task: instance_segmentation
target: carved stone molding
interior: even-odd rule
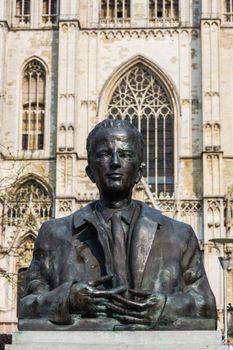
[[[82,33],[83,36],[95,36],[100,35],[101,38],[109,39],[132,38],[147,38],[152,37],[156,38],[173,37],[180,34],[190,36],[190,35],[194,38],[198,38],[199,36],[199,30],[183,29],[169,29],[165,28],[159,29],[122,29],[116,28],[118,29],[114,29],[104,30],[103,29],[97,30],[83,30]]]
[[[97,104],[95,100],[82,100],[81,102],[81,106],[86,106],[90,107],[94,110],[96,110]]]
[[[67,98],[75,98],[75,94],[73,93],[61,93],[60,96],[61,100],[63,98],[69,99]]]
[[[211,122],[209,121],[205,121],[207,122],[203,124],[203,128],[206,129],[211,128],[209,129],[213,128],[216,129],[220,129],[221,127],[220,123],[217,121]]]
[[[60,25],[61,30],[65,33],[66,32],[75,30],[78,26],[79,25],[75,22],[62,22]]]
[[[210,229],[213,228],[217,229],[220,227],[221,223],[221,204],[222,206],[221,200],[215,199],[210,199],[212,200],[207,200],[207,224]],[[214,235],[213,236],[214,238]]]
[[[232,184],[229,188],[228,186],[227,192],[224,199],[225,199],[225,223],[226,229],[228,233],[232,230],[233,226],[233,186]]]
[[[212,27],[210,26],[215,27],[219,27],[220,25],[220,21],[212,20],[204,20],[203,22],[203,26],[206,27]]]
[[[181,216],[188,215],[195,215],[198,213],[202,213],[203,208],[202,201],[200,200],[182,200],[178,201],[174,200],[160,200],[157,202],[161,211],[168,212],[176,212],[180,214]]]
[[[95,200],[99,198],[99,196],[98,192],[92,192],[88,193],[78,193],[77,198],[78,201],[87,203],[87,202]]]
[[[59,200],[59,216],[63,216],[68,215],[72,213],[72,200],[67,199],[65,200]]]
[[[38,229],[38,226],[44,221],[49,219],[52,215],[52,211],[51,204],[52,206],[51,198],[49,194],[44,187],[35,181],[29,180],[24,183],[17,191],[16,193],[8,203],[5,218],[6,224],[9,226],[14,226],[21,225],[29,228]]]
[[[203,93],[205,94],[203,95],[211,97],[215,96],[219,96],[219,92],[217,91],[207,91]]]

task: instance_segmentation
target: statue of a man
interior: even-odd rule
[[[201,254],[195,234],[190,226],[162,215],[160,211],[151,208],[139,201],[132,200],[132,192],[134,185],[140,181],[142,174],[142,164],[143,142],[142,136],[135,127],[126,121],[107,119],[97,125],[89,135],[87,141],[88,162],[86,173],[99,190],[99,200],[91,203],[67,217],[48,221],[42,225],[35,246],[33,259],[27,274],[25,295],[21,301],[19,329],[93,329],[99,330],[112,329],[216,329],[216,310],[215,301],[204,270]]]

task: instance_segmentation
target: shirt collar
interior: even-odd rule
[[[99,203],[97,205],[97,210],[100,212],[106,223],[110,220],[113,214],[117,212],[120,213],[122,220],[123,220],[129,225],[130,225],[134,211],[135,207],[135,203],[132,201],[127,207],[119,209],[115,209],[104,207]]]

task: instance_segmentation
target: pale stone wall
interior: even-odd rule
[[[99,21],[100,1],[92,0],[60,0],[59,23],[53,26],[45,26],[41,20],[41,1],[32,0],[31,23],[20,27],[15,19],[15,1],[4,1],[0,3],[0,144],[2,155],[0,162],[0,175],[4,180],[27,176],[38,180],[46,188],[52,192],[53,215],[57,217],[69,214],[97,196],[96,188],[85,176],[86,156],[85,143],[88,132],[106,115],[109,101],[119,79],[136,63],[142,63],[158,76],[168,91],[174,107],[175,129],[174,135],[175,169],[175,190],[173,198],[165,194],[156,199],[156,204],[165,214],[191,224],[197,235],[204,253],[204,260],[208,276],[220,309],[223,304],[222,285],[222,274],[218,260],[218,251],[208,242],[210,238],[224,237],[226,233],[225,218],[226,195],[229,187],[233,186],[233,95],[233,44],[233,24],[223,22],[221,1],[179,0],[179,21],[164,25],[156,25],[148,19],[148,0],[131,0],[131,21],[122,25],[118,23],[110,28]],[[31,58],[36,58],[44,65],[46,72],[46,107],[45,146],[43,150],[22,152],[21,141],[22,124],[21,115],[22,69]],[[11,272],[12,281],[0,276],[0,324],[0,331],[10,330],[16,322],[16,296],[17,274],[19,266],[17,248],[29,231],[35,237],[41,222],[33,211],[35,223],[26,220],[23,227],[4,226],[0,236],[0,243],[5,249],[13,243],[13,249],[4,259],[0,259],[0,268]],[[134,195],[152,204],[144,187],[139,185]],[[232,275],[228,287],[229,302],[233,291]],[[229,193],[229,205],[233,208],[233,199]],[[8,146],[14,158],[9,159]],[[232,227],[229,232],[233,234]]]

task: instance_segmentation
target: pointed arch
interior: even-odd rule
[[[29,181],[32,181],[39,184],[39,185],[43,187],[44,191],[47,192],[52,202],[53,200],[53,191],[51,187],[40,175],[33,173],[28,173],[27,175],[23,176],[21,176],[17,182],[15,189],[15,194],[19,189],[21,187]]]
[[[51,189],[45,182],[35,175],[33,176],[29,174],[18,181],[13,193],[11,201],[8,203],[7,216],[7,222],[8,226],[13,226],[17,225],[23,229],[27,228],[34,229],[36,232],[43,221],[48,220],[52,217],[52,211],[53,197]],[[15,239],[19,239],[16,236]],[[19,233],[20,238],[21,233]]]
[[[44,139],[46,99],[46,79],[47,71],[46,67],[42,61],[37,58],[33,57],[27,61],[22,70],[22,99],[21,104],[22,126],[22,133],[21,144],[22,150],[42,150],[44,147]]]
[[[164,71],[158,64],[145,57],[141,55],[138,55],[124,62],[120,66],[116,68],[112,74],[107,80],[102,89],[100,93],[98,106],[97,117],[101,120],[105,117],[107,112],[106,108],[111,97],[116,85],[127,72],[133,67],[139,64],[141,64],[148,68],[161,82],[168,93],[171,99],[171,101],[174,107],[174,112],[176,117],[181,116],[181,109],[179,95],[175,84],[170,76],[166,73]]]
[[[163,193],[173,195],[175,184],[175,165],[174,161],[175,157],[175,134],[177,115],[179,115],[180,109],[177,93],[173,83],[164,73],[160,68],[142,56],[137,56],[132,60],[123,65],[111,78],[105,85],[100,98],[99,111],[99,116],[122,119],[127,119],[132,123],[140,130],[144,137],[145,144],[144,149],[144,159],[146,164],[144,174],[150,186],[156,197]]]

